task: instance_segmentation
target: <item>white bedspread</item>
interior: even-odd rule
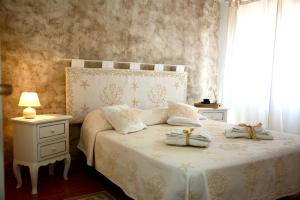
[[[126,135],[117,134],[114,130],[101,131],[95,129],[94,134],[92,128],[87,129],[90,133],[83,133],[82,138],[92,135],[96,140],[94,144],[92,139],[86,139],[94,148],[96,169],[124,190],[131,198],[142,200],[180,200],[187,199],[194,200],[218,199],[223,200],[272,199],[300,192],[300,137],[296,135],[273,133],[274,140],[263,140],[259,141],[246,139],[226,139],[223,133],[230,125],[220,122],[204,120],[201,127],[195,129],[206,129],[211,133],[210,137],[211,141],[209,148],[182,147],[165,145],[165,134],[175,128],[169,125],[163,125],[149,126],[146,130]],[[88,153],[88,160],[92,160],[92,154]]]

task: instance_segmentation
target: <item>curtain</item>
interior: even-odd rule
[[[300,15],[300,0],[261,0],[246,4],[241,4],[236,7],[231,8],[229,18],[229,25],[228,32],[226,62],[224,70],[223,93],[223,105],[231,108],[227,119],[231,123],[241,123],[239,122],[253,123],[262,122],[267,128],[284,132],[296,133],[300,134],[300,89],[300,49],[300,29],[299,25]]]
[[[300,16],[300,0],[281,0],[278,5],[278,15],[275,46],[273,70],[272,92],[270,102],[269,127],[273,129],[300,134],[300,57],[300,22],[299,24]]]

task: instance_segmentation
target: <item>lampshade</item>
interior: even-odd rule
[[[19,104],[17,105],[26,107],[28,106],[29,107],[36,107],[41,106],[40,103],[38,96],[36,92],[22,92],[19,102]]]

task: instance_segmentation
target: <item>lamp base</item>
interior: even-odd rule
[[[36,114],[36,110],[35,109],[31,107],[28,107],[24,109],[23,112],[23,117],[26,119],[31,119],[35,118]]]

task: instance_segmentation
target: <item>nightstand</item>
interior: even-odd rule
[[[226,108],[216,108],[218,109],[210,108],[198,108],[198,113],[202,114],[203,115],[209,119],[220,121],[228,122],[227,121],[227,113],[228,109]]]
[[[20,169],[20,165],[29,167],[32,186],[32,194],[37,194],[38,173],[39,166],[49,165],[49,172],[56,161],[63,160],[65,164],[63,176],[65,180],[67,180],[67,176],[70,166],[71,158],[69,152],[69,120],[73,117],[66,115],[60,115],[54,114],[52,115],[38,115],[33,119],[25,119],[21,117],[11,119],[13,123],[13,149],[14,151],[13,170],[18,183],[17,188],[22,187],[22,181]]]

